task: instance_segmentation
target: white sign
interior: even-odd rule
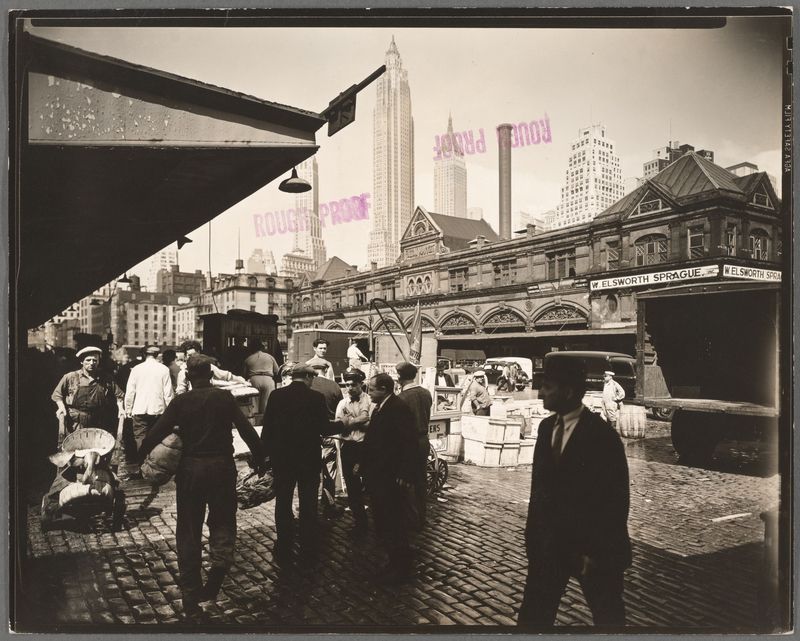
[[[691,267],[673,270],[632,275],[611,277],[591,281],[589,290],[594,291],[606,289],[612,289],[638,287],[674,283],[718,276],[719,272],[719,265],[710,265]]]
[[[781,282],[782,274],[780,271],[762,269],[760,268],[748,267],[724,264],[723,267],[723,277],[732,278],[776,282]]]
[[[442,419],[438,420],[430,420],[428,427],[428,436],[429,440],[440,439],[444,438],[447,434],[448,423],[448,419]]]

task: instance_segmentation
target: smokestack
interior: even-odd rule
[[[504,240],[511,238],[511,133],[514,125],[508,124],[502,124],[497,127],[499,154],[499,237]]]

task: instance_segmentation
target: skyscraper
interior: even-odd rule
[[[402,68],[402,62],[393,37],[385,59],[386,71],[377,81],[377,98],[373,118],[373,191],[374,213],[371,222],[368,250],[368,262],[374,261],[381,267],[394,263],[399,253],[399,242],[414,210],[414,134],[410,91],[406,70]]]
[[[265,250],[258,248],[253,250],[247,262],[247,273],[258,274],[277,274],[277,268],[272,250]]]
[[[467,198],[467,174],[462,145],[457,142],[453,132],[452,118],[451,115],[448,119],[447,133],[443,144],[442,157],[434,160],[434,203],[435,213],[466,218],[467,214],[466,202]]]
[[[572,145],[566,173],[565,185],[561,190],[561,201],[557,208],[552,228],[560,228],[589,221],[623,196],[624,192],[619,158],[615,152],[615,143],[607,137],[605,127],[600,124],[582,128],[579,132],[579,136]]]
[[[300,164],[297,168],[299,177],[308,181],[312,186],[312,190],[296,195],[295,206],[297,214],[297,226],[294,235],[294,247],[292,253],[302,252],[312,258],[314,271],[327,261],[325,244],[321,232],[319,212],[318,171],[316,157],[311,157]]]
[[[141,279],[141,284],[145,287],[147,291],[155,292],[157,288],[157,275],[159,271],[163,269],[169,271],[173,265],[178,265],[178,251],[163,249],[155,254],[148,260],[145,274]]]

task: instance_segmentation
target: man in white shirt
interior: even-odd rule
[[[355,338],[349,338],[349,346],[347,350],[347,356],[350,368],[361,369],[362,363],[367,362],[368,358],[362,353],[358,346]]]
[[[355,521],[352,533],[355,537],[363,536],[367,530],[367,517],[364,505],[361,472],[363,441],[369,420],[371,402],[369,397],[363,390],[364,375],[359,371],[345,373],[344,377],[347,387],[347,397],[340,401],[336,409],[335,420],[340,421],[351,431],[341,436],[341,457],[343,478],[347,489],[348,503]]]
[[[317,338],[312,344],[314,351],[314,356],[307,360],[305,364],[317,370],[318,375],[335,381],[335,376],[333,366],[325,357],[327,350],[328,344],[326,340]]]
[[[157,346],[151,346],[146,349],[146,360],[133,368],[128,381],[124,401],[125,414],[132,419],[134,440],[138,451],[146,435],[158,419],[162,415],[174,396],[169,368],[158,361],[160,350]]]
[[[625,398],[625,392],[621,385],[613,379],[614,373],[613,371],[608,370],[604,372],[604,385],[602,395],[602,405],[606,420],[611,426],[616,428],[617,422],[617,417],[621,401]]]

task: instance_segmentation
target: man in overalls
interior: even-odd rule
[[[99,347],[88,346],[80,350],[76,355],[82,367],[78,370],[65,374],[55,388],[51,396],[57,407],[56,415],[60,422],[63,418],[64,433],[59,429],[59,445],[65,435],[79,428],[95,427],[104,429],[116,435],[118,416],[124,414],[123,400],[124,396],[123,392],[111,378],[104,375],[99,368],[102,351]]]

